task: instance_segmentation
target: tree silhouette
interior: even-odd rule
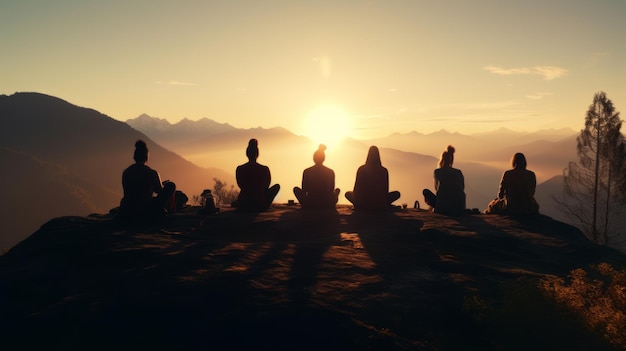
[[[594,95],[593,103],[589,107],[585,119],[585,127],[577,138],[577,153],[579,158],[579,162],[570,162],[568,166],[564,171],[564,199],[559,202],[563,207],[567,216],[574,220],[594,243],[608,245],[610,237],[616,239],[619,227],[623,225],[623,216],[625,201],[624,189],[626,189],[625,174],[624,176],[626,148],[624,137],[620,131],[622,123],[619,114],[615,109],[611,100],[607,98],[606,93],[600,92]]]
[[[215,183],[213,189],[213,195],[216,205],[221,204],[230,204],[238,198],[239,192],[232,184],[229,189],[227,186],[227,183],[217,178],[213,178]]]

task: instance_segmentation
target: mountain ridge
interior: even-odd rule
[[[451,132],[444,128],[434,132],[428,133],[424,133],[414,130],[407,132],[396,132],[389,135],[376,138],[364,139],[356,139],[362,142],[375,141],[396,137],[439,137],[443,136],[458,137],[490,137],[496,135],[503,135],[507,138],[514,136],[517,138],[524,138],[534,141],[544,140],[549,141],[558,141],[564,138],[577,134],[578,132],[570,128],[553,128],[541,129],[534,131],[515,131],[502,126],[501,128],[490,131],[467,134],[461,133],[457,131]],[[155,123],[150,123],[150,119],[154,122],[159,122],[160,132],[171,131],[175,131],[180,125],[189,125],[195,128],[201,127],[202,133],[211,132],[217,134],[225,132],[222,129],[210,130],[209,127],[231,127],[226,131],[241,130],[239,131],[252,130],[265,130],[277,128],[285,129],[281,127],[263,128],[265,127],[247,128],[237,128],[227,123],[221,123],[207,117],[204,117],[197,120],[193,120],[186,118],[174,123],[169,122],[166,118],[155,117],[144,113],[137,117],[124,121],[128,124],[143,131],[149,135],[155,130],[148,128]]]

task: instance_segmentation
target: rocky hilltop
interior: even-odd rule
[[[3,345],[25,350],[43,346],[49,349],[196,349],[211,350],[260,349],[311,350],[315,349],[418,350],[608,349],[610,345],[586,334],[535,289],[540,278],[552,276],[566,277],[571,270],[604,262],[623,269],[626,258],[617,251],[593,245],[575,228],[545,216],[517,217],[474,214],[453,218],[411,208],[380,214],[361,214],[344,205],[335,212],[303,212],[298,206],[276,205],[262,214],[241,214],[224,207],[218,215],[201,215],[196,207],[189,207],[153,226],[124,226],[108,215],[56,218],[0,258],[0,332]]]

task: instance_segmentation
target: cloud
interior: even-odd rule
[[[485,102],[467,103],[462,103],[444,104],[431,108],[433,109],[453,111],[485,110],[483,111],[492,110],[500,110],[509,108],[514,107],[519,105],[519,103],[511,100],[512,101]]]
[[[526,98],[529,99],[536,100],[540,100],[547,96],[549,96],[553,94],[549,92],[537,92],[537,93],[526,95]]]
[[[544,80],[551,80],[563,77],[569,72],[567,69],[561,67],[551,66],[536,66],[532,67],[510,68],[508,69],[491,65],[483,67],[485,70],[492,73],[500,75],[537,75],[542,76]]]
[[[583,68],[587,69],[592,68],[598,65],[603,61],[611,57],[611,54],[608,52],[593,52],[587,59],[583,66]]]
[[[320,71],[324,79],[329,79],[331,75],[332,71],[332,62],[331,58],[327,56],[322,56],[324,57],[314,57],[312,60],[318,64]]]
[[[195,86],[198,84],[194,83],[186,82],[182,82],[174,80],[170,81],[158,81],[154,82],[155,84],[162,85],[181,86]]]

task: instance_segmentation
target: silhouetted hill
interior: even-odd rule
[[[212,186],[212,178],[217,177],[230,182],[234,181],[232,174],[215,168],[207,169],[199,167],[158,145],[141,133],[122,122],[117,121],[94,110],[73,105],[58,98],[36,93],[17,93],[10,96],[0,95],[0,145],[11,157],[3,157],[0,161],[3,170],[2,183],[12,185],[16,201],[28,202],[30,206],[29,212],[38,212],[37,218],[49,218],[60,215],[84,215],[94,212],[104,213],[118,205],[122,194],[121,173],[133,160],[134,142],[138,139],[145,139],[150,150],[149,165],[159,171],[162,178],[175,181],[179,187],[190,196]],[[16,207],[11,203],[3,200],[0,211],[9,214],[9,207]],[[15,238],[14,234],[8,233],[4,223],[0,228],[3,237]],[[80,199],[78,203],[83,203],[82,210],[78,212],[77,202],[68,198]],[[33,231],[29,228],[17,236],[24,236]],[[64,190],[69,190],[71,195],[61,196]],[[47,179],[54,173],[53,181]],[[34,225],[43,223],[33,221]],[[49,188],[40,184],[49,184]]]
[[[561,207],[555,200],[555,198],[561,199],[563,194],[563,175],[557,175],[545,182],[538,185],[536,189],[536,198],[540,205],[541,206],[540,211],[551,216],[553,218],[567,223],[571,220],[566,217]]]
[[[588,268],[604,261],[621,270],[626,264],[626,257],[614,250],[593,245],[575,228],[545,216],[513,217],[489,215],[467,215],[455,218],[413,209],[365,215],[340,206],[337,212],[302,211],[296,206],[274,206],[264,214],[242,214],[225,207],[217,216],[198,216],[198,208],[189,208],[152,227],[124,227],[107,216],[55,218],[0,259],[0,339],[5,347],[20,349],[86,349],[323,350],[617,350],[602,339],[603,331],[586,328],[581,317],[543,295],[538,282],[547,277],[565,277],[575,268]]]
[[[538,185],[536,191],[536,198],[541,207],[540,209],[541,213],[546,214],[557,220],[572,224],[576,226],[580,225],[577,219],[567,215],[567,211],[564,210],[563,205],[558,203],[558,201],[563,202],[564,196],[564,176],[560,175],[554,177],[543,183]],[[612,230],[616,233],[620,232],[619,228],[626,228],[626,218],[620,216],[620,212],[616,212],[611,218],[612,226]],[[623,235],[616,237],[611,237],[609,245],[614,248],[626,253],[626,239]],[[588,218],[592,218],[589,214]],[[578,227],[582,230],[584,228]]]
[[[71,174],[62,165],[49,163],[31,155],[0,147],[0,158],[4,170],[0,176],[0,183],[7,185],[3,193],[4,200],[0,206],[0,210],[3,214],[0,224],[0,254],[8,249],[34,231],[42,224],[52,218],[70,214],[83,214],[107,211],[110,205],[119,201],[119,194],[103,187]]]

